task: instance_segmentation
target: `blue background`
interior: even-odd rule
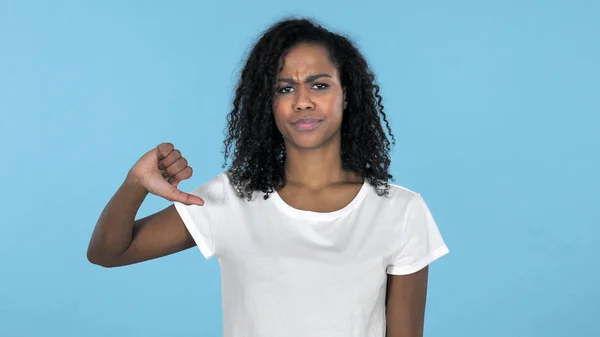
[[[138,157],[162,141],[173,142],[187,157],[196,174],[180,186],[187,191],[221,172],[223,129],[243,57],[262,30],[284,15],[307,15],[353,38],[371,63],[382,87],[385,107],[399,144],[393,150],[394,182],[423,193],[452,252],[432,265],[425,336],[600,336],[600,294],[597,256],[600,173],[600,3],[596,1],[466,1],[388,2],[374,1],[353,5],[346,1],[263,1],[254,4],[249,1],[4,1],[0,1],[0,124],[2,192],[0,196],[0,336],[219,336],[221,332],[220,275],[216,260],[205,261],[197,248],[133,266],[108,270],[88,263],[85,255],[89,237],[101,211]],[[169,202],[150,195],[138,214],[144,216],[167,206]]]

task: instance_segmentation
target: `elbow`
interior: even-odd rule
[[[108,268],[112,268],[117,266],[115,262],[110,259],[104,257],[100,254],[96,253],[90,248],[88,248],[86,255],[87,259],[90,263],[101,267]]]

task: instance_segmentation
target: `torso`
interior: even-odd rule
[[[206,199],[206,206],[198,207],[179,205],[187,225],[203,252],[217,255],[221,272],[223,307],[223,336],[230,337],[248,336],[329,337],[384,337],[386,328],[385,305],[387,274],[391,268],[409,268],[413,261],[429,253],[421,248],[437,249],[443,244],[432,222],[431,229],[422,232],[431,237],[412,238],[427,243],[402,253],[411,259],[397,259],[400,246],[404,240],[408,207],[412,200],[421,200],[416,193],[398,186],[392,186],[387,196],[378,196],[371,185],[366,182],[349,181],[329,186],[318,191],[291,182],[265,199],[264,193],[256,191],[250,201],[238,196],[227,174],[222,174],[193,192]]]

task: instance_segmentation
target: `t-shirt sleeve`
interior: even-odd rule
[[[387,268],[387,273],[394,275],[404,275],[413,273],[418,271],[449,252],[436,223],[428,207],[420,194],[416,194],[413,198],[408,206],[401,238],[400,239],[400,246]]]
[[[225,187],[227,183],[224,173],[207,182],[207,183],[194,189],[189,193],[201,197],[204,201],[204,206],[194,205],[186,205],[178,202],[174,202],[175,207],[189,232],[203,255],[207,260],[215,255],[216,237],[216,231],[218,227],[220,219],[226,204],[227,197],[225,193]]]

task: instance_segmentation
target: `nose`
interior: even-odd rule
[[[295,101],[294,100],[294,105],[293,107],[295,111],[300,112],[298,111],[314,110],[315,106],[314,102],[312,101],[310,96],[304,88],[299,88],[297,92],[297,97]]]

